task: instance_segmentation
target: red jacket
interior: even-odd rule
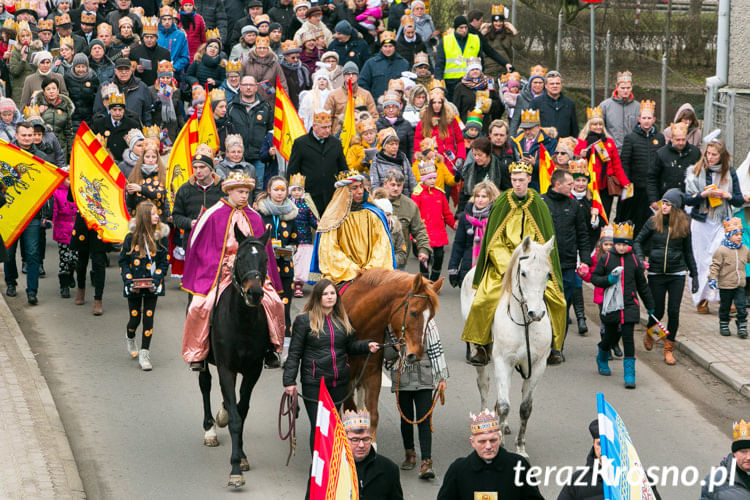
[[[617,148],[613,139],[608,138],[604,144],[606,149],[610,156],[610,160],[607,164],[606,170],[608,175],[612,175],[616,177],[622,186],[626,186],[630,183],[623,169]],[[602,170],[603,164],[598,154],[594,152],[595,158],[595,171],[600,190],[606,190],[606,180],[602,175]],[[575,156],[588,157],[586,150],[587,144],[585,139],[578,139],[574,152]]]
[[[457,224],[449,207],[448,201],[444,192],[436,187],[430,188],[420,183],[416,191],[411,197],[418,207],[428,235],[430,246],[434,248],[449,245],[447,231],[445,227],[446,224],[453,228]]]
[[[439,127],[433,127],[432,134],[433,139],[436,141],[438,153],[444,156],[446,165],[452,173],[455,173],[455,159],[460,158],[465,161],[466,157],[466,150],[463,135],[457,120],[455,118],[448,130],[448,135],[444,138],[439,138]],[[417,124],[414,136],[414,153],[420,151],[420,143],[424,138],[422,131],[422,121]],[[450,154],[445,153],[450,150]],[[453,160],[450,159],[453,155]]]
[[[204,43],[206,43],[206,25],[202,16],[196,13],[194,16],[194,21],[192,29],[188,30],[181,26],[180,27],[185,31],[188,45],[189,57],[190,63],[192,63],[195,54],[199,47]]]

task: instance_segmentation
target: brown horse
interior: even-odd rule
[[[371,269],[361,273],[344,291],[342,297],[343,302],[358,339],[367,339],[381,343],[384,343],[386,330],[389,325],[397,339],[404,340],[401,349],[404,362],[413,363],[422,359],[424,352],[424,334],[427,322],[434,318],[438,305],[438,293],[442,287],[443,277],[433,283],[419,274],[413,275],[401,271],[381,269]],[[371,356],[360,384],[365,390],[366,408],[371,412],[371,430],[375,438],[378,422],[378,401],[381,384],[381,373],[383,361],[382,350]],[[350,358],[353,385],[361,372],[366,358],[362,356],[354,356]],[[352,396],[344,404],[345,409],[355,409],[355,404]]]

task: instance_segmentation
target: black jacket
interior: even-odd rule
[[[256,95],[256,100],[252,105],[248,105],[243,102],[239,94],[229,103],[227,114],[228,120],[232,122],[234,129],[242,136],[245,149],[244,157],[245,161],[252,162],[259,159],[261,145],[266,134],[273,126],[273,111],[267,102],[258,95]]]
[[[216,173],[212,174],[213,180],[213,184],[205,189],[197,184],[194,175],[178,189],[174,199],[174,206],[172,210],[172,215],[175,227],[184,231],[183,243],[187,246],[192,228],[192,221],[197,219],[204,209],[207,209],[219,201],[224,195],[221,186],[221,180]]]
[[[398,466],[391,460],[384,456],[377,454],[374,448],[371,448],[369,455],[360,462],[356,463],[357,476],[359,483],[359,498],[362,500],[403,500],[403,495],[402,488],[400,482],[400,475]]]
[[[116,162],[121,162],[123,153],[127,147],[124,137],[130,129],[140,129],[141,127],[138,122],[126,116],[121,120],[118,127],[114,126],[110,115],[105,116],[96,120],[91,125],[92,132],[102,134],[107,141],[106,147],[111,153]]]
[[[540,123],[542,127],[555,127],[558,133],[558,137],[577,137],[579,133],[579,126],[577,121],[575,105],[573,100],[561,94],[557,100],[553,99],[545,92],[533,100],[531,105],[533,109],[539,110],[540,118]]]
[[[76,132],[79,124],[83,121],[90,121],[93,112],[94,101],[99,88],[99,81],[94,71],[89,69],[85,79],[76,78],[71,74],[72,68],[64,76],[65,83],[70,97],[75,107],[72,117],[73,123],[73,132]]]
[[[428,47],[422,39],[419,33],[415,33],[415,40],[411,42],[406,40],[403,30],[397,38],[396,43],[396,51],[408,62],[410,67],[414,65],[414,55],[420,52],[429,53]]]
[[[350,37],[349,41],[342,43],[335,38],[328,47],[328,50],[335,51],[339,56],[339,65],[343,66],[347,62],[352,61],[357,64],[358,68],[362,68],[370,55],[370,49],[366,41],[357,33]]]
[[[665,146],[665,140],[663,135],[654,127],[649,131],[644,131],[638,124],[634,131],[625,136],[620,155],[622,166],[627,178],[633,182],[635,189],[646,189],[648,176],[650,170],[655,164],[657,151]]]
[[[161,296],[165,295],[164,281],[169,265],[168,237],[169,227],[162,223],[158,235],[165,235],[157,243],[157,248],[151,248],[150,251],[155,253],[149,260],[148,256],[140,257],[139,252],[132,249],[132,232],[127,234],[123,242],[119,258],[119,267],[124,285],[123,293],[125,297],[134,297],[143,294]],[[131,287],[133,280],[140,278],[153,278],[155,291],[151,292],[133,291]]]
[[[466,122],[468,113],[476,108],[476,103],[477,91],[468,87],[462,82],[455,86],[452,101],[457,109],[462,121]],[[483,117],[483,125],[482,130],[484,134],[488,134],[490,125],[493,120],[502,118],[505,108],[497,91],[493,89],[489,91],[489,96],[491,100],[491,105],[490,109]]]
[[[625,269],[619,277],[623,287],[624,310],[612,312],[602,319],[606,323],[637,323],[640,319],[640,307],[636,292],[641,297],[647,310],[655,309],[653,298],[645,276],[645,269],[632,251],[619,255],[614,249],[599,259],[591,277],[591,282],[594,286],[606,289],[612,285],[607,278],[610,272],[620,265]]]
[[[593,480],[594,462],[595,458],[593,446],[587,457],[585,470],[576,474],[571,484],[565,485],[556,500],[604,500],[603,486],[604,482],[603,477],[599,475]]]
[[[295,16],[292,6],[292,1],[287,6],[278,3],[272,8],[268,12],[271,21],[281,24],[282,34],[286,34],[289,26],[292,20]]]
[[[294,142],[290,156],[287,172],[288,177],[294,174],[300,173],[306,177],[307,189],[319,211],[323,213],[334,193],[337,173],[348,170],[341,143],[337,138],[330,136],[321,142],[316,138],[312,130],[308,134],[298,137]]]
[[[309,70],[305,65],[300,63],[299,69],[289,67],[280,61],[280,65],[286,79],[288,90],[288,94],[291,101],[295,108],[299,109],[299,95],[302,91],[309,90],[312,84]],[[299,75],[301,71],[303,83],[301,85]]]
[[[458,224],[453,242],[448,265],[448,270],[458,270],[459,283],[462,283],[465,276],[472,267],[472,253],[476,231],[467,219],[466,215],[472,213],[473,204],[467,203],[458,219]]]
[[[502,500],[527,499],[544,499],[537,487],[528,484],[516,485],[516,476],[517,464],[521,463],[518,478],[525,479],[530,466],[527,460],[521,456],[507,451],[500,446],[498,453],[491,463],[487,463],[474,451],[469,456],[455,460],[450,466],[445,474],[443,482],[437,496],[437,500],[475,500],[475,492],[497,492]]]
[[[325,378],[326,382],[334,387],[348,384],[350,379],[350,368],[347,355],[363,355],[369,352],[368,341],[357,339],[354,333],[348,335],[336,322],[324,323],[323,330],[316,337],[311,330],[309,318],[309,313],[301,313],[295,317],[292,329],[292,336],[287,359],[283,374],[283,386],[295,385],[301,362],[301,385],[308,385],[313,384],[317,387],[320,383],[320,378]],[[333,334],[329,331],[332,326]]]
[[[149,48],[142,42],[132,49],[129,55],[129,59],[139,64],[141,59],[146,59],[151,61],[151,69],[146,69],[142,72],[135,71],[136,76],[141,79],[146,86],[152,86],[157,79],[158,75],[157,70],[159,60],[172,60],[168,50],[158,45],[158,44],[151,48]]]
[[[130,81],[123,84],[117,84],[120,90],[125,96],[127,108],[138,116],[144,126],[150,126],[152,123],[151,109],[152,105],[151,93],[145,83],[136,77],[131,77]],[[102,111],[106,109],[103,103],[101,92],[97,92],[94,105],[94,112]],[[109,82],[100,81],[102,85]],[[112,82],[116,83],[116,79]]]
[[[653,217],[649,218],[635,240],[633,248],[636,255],[642,262],[645,256],[649,258],[649,273],[669,274],[688,271],[691,277],[698,276],[692,249],[691,236],[689,232],[687,236],[680,238],[672,238],[668,227],[669,221],[668,214],[664,219],[664,225],[668,228],[662,233],[655,230]]]
[[[489,165],[482,167],[477,165],[475,161],[468,162],[461,170],[460,175],[464,182],[460,196],[459,203],[457,207],[457,213],[464,211],[464,206],[473,194],[473,190],[475,185],[485,180],[492,181],[498,188],[502,192],[512,187],[508,167],[514,160],[511,149],[507,148],[506,152],[502,157],[492,154]]]
[[[226,40],[228,35],[227,22],[227,15],[223,0],[194,0],[195,4],[195,11],[201,14],[204,20],[207,29],[211,29],[218,28],[222,40]]]
[[[678,151],[673,147],[672,143],[668,143],[656,152],[656,158],[654,164],[649,168],[648,175],[647,186],[649,202],[651,203],[660,201],[662,195],[670,188],[676,188],[683,192],[685,191],[685,181],[687,168],[696,163],[700,158],[701,154],[699,148],[687,143],[682,151]]]
[[[587,221],[579,207],[578,200],[549,189],[542,197],[550,211],[555,229],[556,240],[561,268],[563,270],[576,268],[579,256],[581,262],[590,264],[590,248]]]
[[[379,131],[385,128],[392,127],[399,138],[399,151],[403,152],[411,163],[413,157],[414,137],[414,129],[409,122],[400,115],[392,125],[384,115],[381,115],[376,123],[377,130]]]
[[[597,243],[599,239],[601,228],[606,225],[600,214],[598,217],[598,223],[595,227],[591,223],[591,210],[593,206],[593,201],[589,196],[585,196],[581,199],[573,198],[577,203],[584,219],[586,223],[587,230],[589,237],[589,245],[587,255],[590,255]]]

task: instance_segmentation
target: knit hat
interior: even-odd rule
[[[598,419],[594,419],[589,425],[589,430],[591,435],[593,439],[596,439],[600,437]]]
[[[665,192],[661,199],[667,202],[672,206],[679,209],[682,209],[684,201],[682,192],[676,188],[671,188]]]
[[[54,59],[52,55],[49,51],[43,50],[42,51],[36,52],[33,56],[33,61],[32,63],[37,65],[41,62],[45,60],[49,60],[51,61]]]
[[[483,123],[482,120],[483,116],[481,112],[477,110],[471,110],[467,115],[467,119],[465,124],[465,128],[474,127],[481,131],[483,127]]]
[[[0,112],[9,111],[16,111],[17,109],[13,100],[12,99],[3,97],[4,98],[0,98]]]
[[[320,61],[324,61],[328,58],[330,57],[334,57],[338,64],[339,59],[339,55],[337,52],[333,51],[328,51],[324,53],[323,53],[320,59]]]
[[[531,75],[528,80],[529,85],[536,79],[540,79],[543,81],[541,82],[546,82],[546,80],[544,76],[540,75]]]
[[[192,166],[203,165],[213,169],[214,165],[213,159],[209,156],[204,154],[199,153],[194,156],[192,160]]]
[[[278,30],[282,31],[282,26],[280,23],[276,22],[271,22],[269,25],[269,33],[274,31],[277,30]]]
[[[106,52],[106,48],[101,40],[97,38],[94,38],[89,44],[89,52],[94,46],[98,45],[101,46]]]
[[[89,62],[87,57],[82,53],[76,53],[73,58],[72,61],[72,67],[75,68],[75,66],[82,64],[87,66],[88,67],[89,66]]]
[[[259,33],[259,31],[257,27],[253,25],[247,25],[241,28],[241,35],[243,36],[248,33],[251,32]]]
[[[515,88],[520,88],[520,82],[519,82],[516,80],[510,80],[506,85],[506,86],[508,89]]]
[[[344,20],[338,22],[335,26],[335,32],[343,35],[352,36],[354,32],[353,28],[349,22]]]
[[[359,69],[357,65],[357,64],[352,61],[348,61],[343,67],[343,74],[352,73],[359,75]]]
[[[456,29],[463,25],[468,25],[468,21],[466,17],[462,15],[460,15],[455,18],[453,25],[454,29]]]

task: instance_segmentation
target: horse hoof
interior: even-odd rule
[[[246,458],[242,458],[240,464],[240,469],[243,471],[248,471],[250,470],[250,466],[248,461]]]
[[[516,453],[528,460],[529,458],[529,456],[526,451],[525,446],[520,446],[516,448]]]
[[[504,434],[508,435],[511,434],[511,429],[509,425],[504,425],[502,429]]]
[[[228,413],[225,408],[222,407],[217,413],[215,421],[217,426],[221,428],[223,428],[227,426],[229,417],[228,418]]]
[[[228,486],[231,486],[235,488],[239,488],[245,485],[245,481],[243,475],[241,474],[231,474],[229,479]]]
[[[215,436],[211,436],[213,437],[206,437],[204,440],[204,445],[208,447],[217,447],[219,446],[219,442],[217,437]]]

